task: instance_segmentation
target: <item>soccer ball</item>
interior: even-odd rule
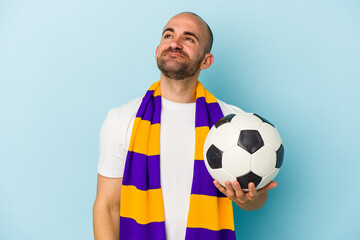
[[[225,186],[225,181],[238,181],[243,190],[248,191],[248,183],[253,182],[257,190],[263,188],[275,178],[278,173],[283,162],[284,150],[280,136],[278,132],[272,124],[265,119],[253,113],[239,113],[228,115],[220,119],[210,130],[206,138],[204,145],[204,159],[206,167],[210,174],[214,179],[218,180],[221,185]]]

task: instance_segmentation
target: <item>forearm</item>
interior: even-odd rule
[[[93,220],[94,234],[95,240],[114,240],[119,239],[119,218],[120,220],[119,212],[119,208],[112,209],[107,207],[100,206],[95,203],[94,205],[93,212]]]
[[[264,191],[253,201],[249,201],[245,203],[241,204],[242,203],[237,203],[238,206],[242,209],[248,211],[252,211],[257,210],[263,207],[266,201],[267,201],[268,195],[268,191]]]

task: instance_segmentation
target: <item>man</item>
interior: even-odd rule
[[[131,176],[131,159],[135,158],[131,149],[136,148],[136,136],[135,129],[145,117],[138,117],[145,100],[138,98],[121,107],[110,111],[104,123],[101,131],[97,194],[93,209],[94,221],[94,235],[97,240],[119,238],[119,224],[121,238],[128,239],[138,238],[178,240],[189,239],[203,239],[206,234],[215,234],[213,239],[225,239],[225,235],[234,240],[233,228],[231,235],[221,217],[215,220],[215,230],[190,226],[204,225],[207,220],[189,220],[191,215],[196,215],[195,218],[204,213],[196,213],[198,207],[192,207],[191,202],[195,195],[191,195],[194,190],[193,182],[198,173],[194,165],[194,153],[198,147],[194,141],[196,137],[194,132],[198,106],[197,99],[199,88],[198,78],[200,71],[209,68],[214,61],[214,57],[210,52],[213,40],[212,33],[208,25],[197,14],[185,12],[177,15],[170,19],[163,31],[162,39],[156,49],[156,60],[161,73],[160,81],[155,90],[151,88],[154,97],[161,97],[161,105],[155,105],[161,107],[160,153],[161,157],[159,175],[154,178],[161,180],[161,188],[159,192],[159,200],[152,203],[143,211],[138,213],[138,219],[129,217],[132,213],[143,206],[135,206],[133,210],[129,210],[135,202],[141,202],[141,199],[128,199],[124,194],[135,196],[139,195],[149,198],[153,191],[158,190],[147,186],[140,191],[134,187],[131,181],[136,181],[143,176]],[[268,195],[268,190],[277,186],[277,182],[272,182],[263,189],[256,191],[253,183],[249,183],[249,192],[243,192],[238,182],[226,182],[226,186],[222,186],[215,180],[212,184],[219,190],[217,196],[204,196],[204,200],[216,198],[215,205],[225,199],[231,203],[230,199],[244,210],[255,210],[261,208],[266,202]],[[217,100],[217,105],[224,115],[243,111],[239,108],[229,105]],[[149,221],[154,205],[161,207],[159,215],[162,220]],[[120,209],[120,205],[125,203],[129,205]],[[143,175],[152,174],[149,169]],[[165,227],[157,226],[163,222]],[[222,199],[220,193],[226,195]],[[122,219],[120,224],[119,211]],[[147,149],[144,155],[152,149]],[[129,235],[139,236],[133,238]],[[158,124],[160,130],[160,120]]]

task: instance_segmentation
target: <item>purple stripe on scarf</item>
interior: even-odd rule
[[[218,190],[213,183],[214,180],[209,173],[206,168],[205,164],[203,160],[195,160],[194,163],[194,170],[192,187],[191,194],[196,194],[214,196],[222,197],[226,197],[224,194],[219,191]]]
[[[149,101],[152,97],[154,92],[154,90],[148,90],[142,100],[142,102],[137,112],[137,113],[136,117],[140,117],[141,118],[144,114],[146,108],[147,108]]]
[[[195,127],[209,126],[210,129],[219,119],[223,117],[223,114],[219,105],[217,102],[211,103],[206,103],[205,97],[201,97],[196,100],[196,112]]]
[[[151,156],[147,156],[139,153],[128,151],[124,172],[123,185],[131,185],[136,186],[137,189],[143,190],[152,189],[156,189],[160,188],[160,155]]]
[[[220,118],[224,117],[224,116],[221,109],[219,104],[217,103],[210,103],[208,104],[207,105],[208,111],[210,114],[209,113],[210,119],[210,124],[209,128],[211,128]]]
[[[150,97],[146,96],[145,95],[144,100],[146,100],[147,105],[146,109],[142,109],[142,104],[138,111],[136,117],[140,117],[142,120],[146,120],[151,122],[152,124],[159,123],[160,123],[161,109],[161,96],[158,96],[154,97],[151,95]]]
[[[166,239],[165,228],[165,222],[154,222],[147,224],[138,224],[135,220],[130,218],[120,217],[120,231],[119,235],[121,240],[145,240],[143,239],[150,240],[164,240]]]
[[[201,97],[196,99],[196,106],[195,123],[195,127],[209,126],[209,119],[207,105],[206,101],[204,97]]]
[[[149,100],[147,108],[146,107],[145,111],[142,116],[138,116],[142,118],[142,120],[147,120],[151,122],[154,114],[154,99],[152,96]]]
[[[199,228],[187,228],[186,231],[186,235],[185,240],[205,239],[208,240],[235,240],[236,238],[235,233],[236,232],[228,229],[224,229],[219,231],[215,231],[207,229]]]
[[[161,115],[161,96],[159,95],[155,97],[154,102],[155,104],[154,113],[151,123],[153,124],[160,123]]]

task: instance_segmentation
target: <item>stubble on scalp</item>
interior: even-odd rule
[[[210,27],[205,20],[198,15],[198,14],[191,12],[182,12],[178,14],[175,16],[182,14],[190,14],[196,17],[201,20],[206,27],[207,37],[207,42],[205,47],[205,51],[206,53],[210,53],[212,48],[213,42],[213,35],[212,31]]]

